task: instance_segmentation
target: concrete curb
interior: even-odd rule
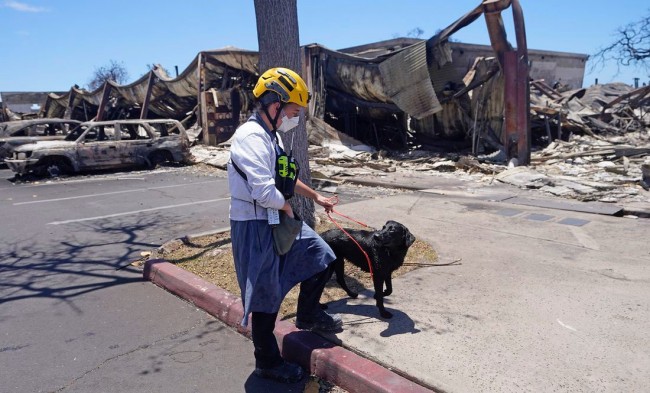
[[[284,357],[299,364],[312,373],[350,392],[407,393],[431,393],[432,391],[350,351],[336,345],[313,333],[296,329],[293,324],[285,321],[277,321],[275,334]],[[160,259],[145,262],[143,277],[164,289],[188,301],[224,322],[242,334],[250,338],[250,329],[241,327],[240,322],[243,317],[243,310],[240,298],[222,289],[179,267]]]

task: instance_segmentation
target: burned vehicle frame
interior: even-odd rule
[[[41,119],[22,120],[0,123],[0,163],[10,156],[12,149],[18,146],[43,140],[61,140],[65,138],[67,134],[81,124],[81,121],[67,119],[49,118],[39,118]]]
[[[165,162],[187,163],[190,159],[189,140],[181,123],[172,119],[157,119],[155,120],[120,120],[83,123],[63,140],[57,141],[42,141],[20,146],[12,150],[12,158],[4,160],[10,168],[19,175],[34,173],[40,176],[56,176],[61,174],[103,169],[115,169],[127,167],[144,166],[151,168]]]

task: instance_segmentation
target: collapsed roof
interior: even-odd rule
[[[258,56],[257,52],[248,51],[235,48],[224,48],[226,49],[200,52],[185,69],[181,74],[174,78],[169,77],[162,68],[157,67],[130,84],[120,85],[112,81],[107,82],[110,87],[111,95],[110,100],[113,110],[110,117],[126,117],[128,111],[134,108],[140,108],[147,98],[147,91],[151,90],[148,103],[149,117],[182,119],[189,112],[193,111],[197,104],[199,80],[199,63],[201,63],[207,85],[204,90],[214,87],[221,90],[248,83],[252,80],[256,80]],[[50,93],[43,108],[43,116],[48,117],[65,117],[67,111],[72,119],[90,120],[98,111],[105,89],[105,85],[93,91],[89,91],[73,87],[67,93],[59,95]]]

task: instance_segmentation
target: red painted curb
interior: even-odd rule
[[[299,330],[291,323],[284,321],[277,321],[275,333],[284,358],[293,361],[310,370],[310,372],[350,392],[405,393],[431,393],[432,391],[405,378],[367,359],[336,345],[313,333]],[[145,263],[143,277],[161,287],[194,304],[250,338],[250,329],[241,327],[240,323],[243,317],[243,310],[240,298],[202,279],[194,274],[163,260],[150,260]]]

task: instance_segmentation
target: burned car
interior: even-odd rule
[[[189,142],[184,128],[179,121],[168,119],[159,119],[157,120],[120,120],[83,123],[60,141],[39,141],[14,148],[11,157],[5,160],[8,166],[18,174],[34,173],[41,176],[56,176],[61,174],[100,169],[113,169],[134,166],[144,166],[152,168],[164,162],[172,162],[187,163],[190,158]]]
[[[61,140],[65,138],[67,134],[78,126],[81,122],[76,120],[53,118],[41,118],[39,119],[13,121],[0,123],[0,163],[10,155],[11,150],[17,146],[41,140]]]

